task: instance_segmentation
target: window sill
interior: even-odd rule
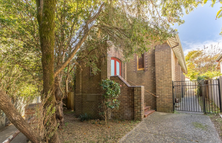
[[[137,72],[138,74],[143,73],[145,73],[145,70],[137,70]]]
[[[144,68],[140,68],[142,69],[137,69],[137,71],[144,71]]]

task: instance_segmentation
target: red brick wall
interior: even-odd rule
[[[120,101],[120,105],[118,110],[114,110],[112,113],[112,118],[117,119],[124,119],[133,120],[134,118],[134,88],[129,86],[130,85],[123,82],[125,81],[118,76],[111,76],[110,79],[118,83],[122,86],[121,89],[121,94],[119,96],[118,100]]]
[[[175,64],[175,81],[182,81],[182,71],[180,66],[178,62],[178,59],[176,59]],[[174,90],[174,96],[179,99],[180,102],[181,100],[181,98],[182,88],[176,88],[176,90]],[[176,82],[180,85],[181,85],[182,82]]]
[[[185,76],[183,74],[181,67],[178,62],[178,60],[175,56],[173,51],[171,49],[172,53],[171,51],[171,55],[172,63],[171,61],[172,65],[172,80],[175,81],[184,81],[185,80]]]
[[[173,110],[172,88],[172,70],[171,53],[171,48],[165,43],[166,44],[156,46],[155,51],[155,63],[156,87],[156,95],[160,97],[157,98],[157,111],[164,112],[172,112]]]
[[[181,71],[181,81],[185,81],[185,76],[182,70]]]
[[[88,66],[77,67],[76,74],[76,78],[75,87],[76,85],[75,94],[75,110],[77,117],[78,115],[86,113],[92,116],[92,118],[99,118],[99,109],[98,107],[100,103],[101,99],[102,92],[100,84],[102,79],[106,79],[107,77],[107,62],[106,57],[101,57],[98,63],[97,64],[98,68],[102,71],[98,71],[96,75],[94,75],[90,74],[90,67]]]
[[[172,74],[172,81],[176,81],[176,72],[175,68],[176,64],[176,60],[177,60],[173,51],[171,49],[171,60]]]
[[[134,87],[134,120],[138,120],[142,121],[144,117],[144,86],[136,86],[138,87]]]
[[[144,91],[145,89],[144,96],[144,103],[149,106],[151,106],[152,109],[156,109],[156,97],[155,97],[149,93],[157,94],[156,93],[156,87],[155,68],[155,51],[154,49],[150,49],[150,52],[148,52],[144,53],[145,67],[145,69],[143,70],[137,70],[137,55],[135,54],[133,59],[130,60],[127,64],[127,80],[131,85],[140,86],[140,85],[144,86]],[[147,91],[149,92],[146,92]]]
[[[175,80],[177,81],[181,81],[181,68],[178,62],[178,59],[176,59],[175,62]]]
[[[111,76],[110,79],[118,83],[122,86],[121,89],[121,93],[119,96],[118,100],[120,101],[120,105],[118,110],[116,110],[112,111],[112,118],[116,119],[137,120],[143,120],[144,112],[144,87],[142,86],[129,86],[131,85],[124,80],[124,79],[119,76]]]

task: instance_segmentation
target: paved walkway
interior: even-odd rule
[[[4,141],[11,135],[18,130],[16,128],[14,125],[9,125],[11,126],[8,126],[0,130],[0,143],[2,143]],[[10,142],[13,143],[27,143],[27,138],[21,133],[20,133]]]
[[[218,133],[217,133],[215,128],[209,117],[205,115],[185,114],[177,114],[167,113],[155,112],[149,116],[142,122],[133,130],[124,137],[122,138],[120,142],[127,143],[221,143]]]

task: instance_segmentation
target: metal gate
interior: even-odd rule
[[[211,80],[191,81],[173,81],[173,104],[174,110],[179,111],[197,112],[210,113],[219,113],[221,110],[221,101],[220,88],[220,83],[218,79],[215,79]]]

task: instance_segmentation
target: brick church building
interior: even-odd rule
[[[183,73],[186,73],[187,71],[183,50],[178,35],[169,39],[165,43],[157,45],[154,44],[154,48],[139,56],[135,54],[131,60],[127,62],[123,62],[124,58],[121,51],[113,47],[108,51],[107,49],[107,56],[102,57],[101,62],[97,65],[101,71],[95,75],[91,73],[90,67],[77,68],[76,74],[75,105],[76,114],[78,115],[86,113],[95,118],[99,118],[98,105],[103,91],[99,84],[100,84],[102,79],[110,79],[122,85],[121,90],[121,94],[119,95],[120,105],[119,110],[112,111],[111,118],[133,120],[142,120],[146,116],[154,111],[167,112],[173,112],[173,104],[172,81],[184,81],[185,77]]]

